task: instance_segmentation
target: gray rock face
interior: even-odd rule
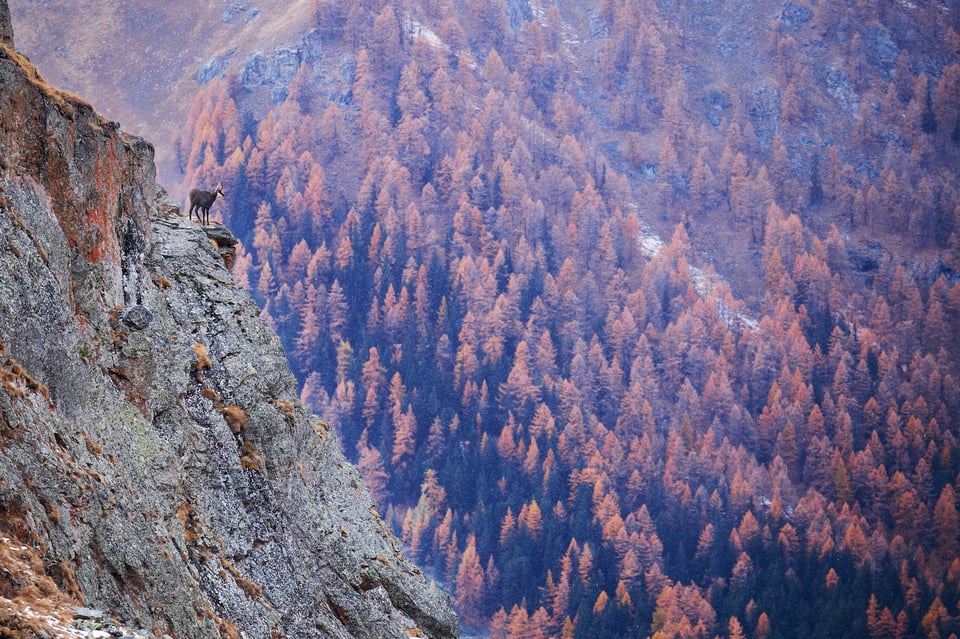
[[[218,77],[222,77],[225,71],[229,66],[232,58],[236,55],[237,50],[234,48],[221,55],[213,57],[203,64],[197,72],[196,79],[198,84],[205,84]]]
[[[42,550],[50,577],[79,604],[99,611],[122,624],[177,638],[257,637],[457,637],[457,620],[446,597],[403,557],[399,543],[378,516],[356,470],[342,457],[335,435],[298,403],[296,384],[278,340],[246,291],[236,285],[224,261],[232,249],[230,233],[220,227],[207,234],[158,197],[152,147],[141,139],[123,135],[81,101],[44,84],[24,59],[0,53],[0,266],[0,513],[0,535]]]
[[[807,7],[791,2],[787,2],[778,15],[779,20],[786,28],[795,29],[801,25],[810,21],[813,16],[813,12]]]
[[[891,78],[900,52],[899,48],[888,31],[882,27],[876,26],[865,29],[863,33],[866,47],[867,60],[886,78]]]
[[[255,90],[262,87],[269,87],[271,91],[271,98],[274,103],[281,103],[288,93],[288,88],[298,72],[303,56],[301,48],[290,48],[278,47],[269,55],[257,50],[250,52],[246,58],[244,67],[240,77],[240,83],[246,90]]]
[[[854,88],[853,82],[847,73],[841,69],[831,69],[824,76],[823,83],[827,92],[840,106],[844,110],[851,113],[856,113],[859,107],[859,100]]]
[[[776,132],[779,128],[780,97],[776,89],[768,86],[758,88],[754,93],[752,102],[749,106],[749,114],[757,136],[760,148],[765,150],[769,147]]]
[[[718,90],[712,90],[705,95],[703,99],[705,110],[705,115],[710,124],[715,127],[720,126],[732,107],[732,103],[729,96],[726,92]]]
[[[6,0],[0,0],[0,43],[13,47],[14,46],[12,22],[8,4],[7,4]]]

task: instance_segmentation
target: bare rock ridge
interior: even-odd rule
[[[134,635],[181,638],[458,637],[457,620],[447,597],[402,555],[399,543],[377,514],[356,470],[342,458],[334,433],[298,404],[296,383],[275,333],[260,319],[258,307],[227,270],[232,238],[223,228],[210,237],[168,202],[156,184],[152,145],[124,134],[81,99],[47,85],[28,61],[13,50],[8,5],[0,0],[0,433],[0,571],[12,579],[0,578],[0,636],[85,636],[60,628],[66,606],[86,606]]]
[[[8,4],[5,2],[0,2],[0,44],[4,44],[12,48],[14,46],[12,22]]]

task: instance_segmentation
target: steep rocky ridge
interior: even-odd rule
[[[0,535],[7,546],[35,558],[44,571],[0,586],[0,627],[11,628],[42,600],[77,603],[100,609],[126,627],[174,637],[456,637],[458,624],[446,597],[402,556],[399,544],[377,514],[355,469],[345,462],[333,433],[298,404],[296,384],[278,341],[248,294],[235,284],[223,258],[231,239],[221,231],[214,241],[181,214],[156,185],[152,146],[143,139],[123,134],[79,98],[48,86],[28,61],[13,50],[6,0],[0,0],[0,313]]]
[[[13,47],[13,32],[11,18],[9,10],[9,6],[5,3],[0,3],[0,43]]]
[[[18,45],[51,82],[84,95],[98,95],[97,108],[129,129],[157,141],[157,163],[168,184],[178,175],[172,145],[158,141],[175,139],[199,87],[232,66],[235,71],[250,66],[252,84],[267,88],[266,93],[291,80],[300,62],[317,50],[301,40],[312,16],[312,0],[281,1],[277,0],[225,0],[208,3],[166,2],[130,3],[119,0],[79,0],[69,4],[12,2],[13,19],[18,31]]]

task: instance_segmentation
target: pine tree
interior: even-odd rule
[[[485,581],[485,575],[476,550],[476,537],[472,533],[468,538],[466,547],[460,560],[455,579],[456,587],[455,599],[460,616],[464,624],[478,626],[484,622],[481,606],[483,599]]]

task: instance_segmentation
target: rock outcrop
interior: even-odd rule
[[[8,4],[5,2],[0,2],[0,44],[4,44],[12,48],[14,46],[12,22]]]
[[[156,184],[152,145],[122,133],[84,101],[47,85],[28,61],[10,47],[7,0],[0,2],[0,305],[0,565],[18,579],[0,585],[0,629],[12,633],[46,623],[34,611],[71,604],[97,610],[118,626],[176,638],[457,637],[457,621],[446,596],[401,554],[401,546],[377,514],[356,470],[342,457],[335,434],[298,404],[296,383],[277,338],[246,291],[235,284],[227,266],[233,239],[222,227],[210,236],[166,201]]]

